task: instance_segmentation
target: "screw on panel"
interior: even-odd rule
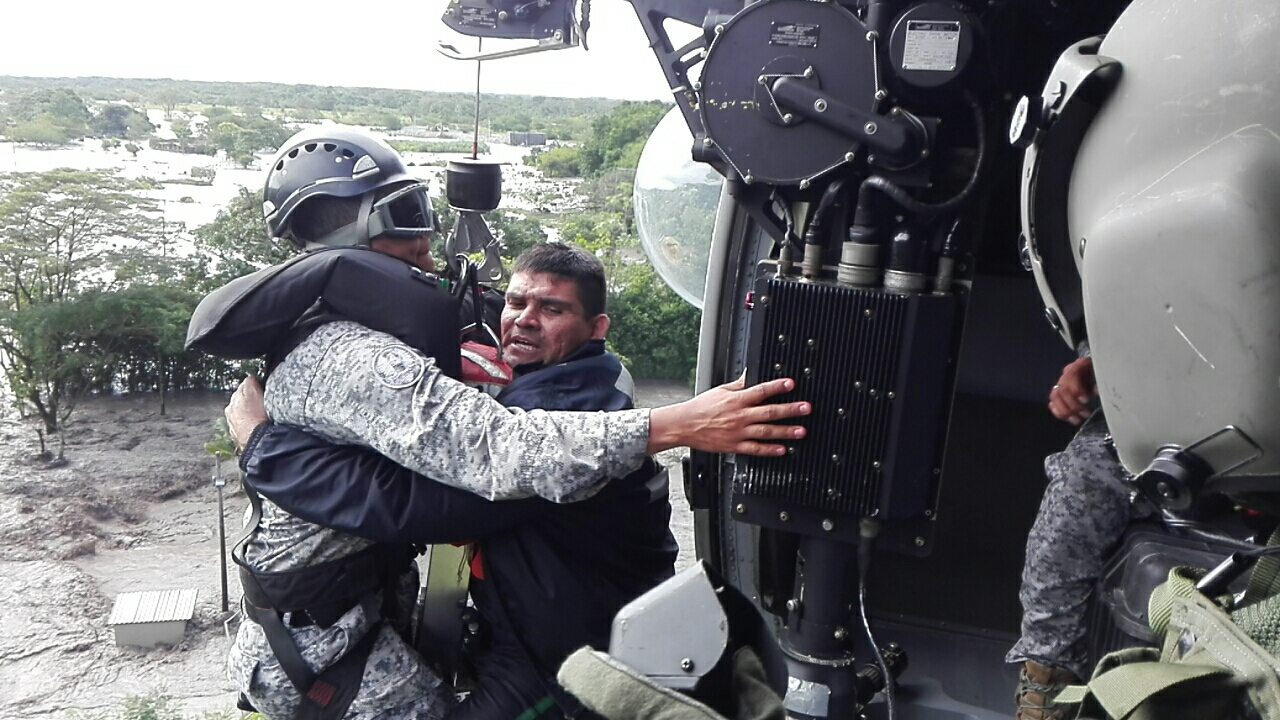
[[[842,640],[847,637],[847,633],[845,629],[840,627],[836,627],[833,633],[833,637],[837,640]]]
[[[786,124],[790,124],[794,119],[794,115],[791,113],[784,113],[782,116],[782,121]]]
[[[702,86],[702,85],[701,81],[694,81],[692,84],[693,89],[696,91],[700,91]]]
[[[825,99],[821,98],[815,100],[813,106],[816,112],[824,112],[827,108],[827,103]]]
[[[829,487],[827,490],[827,496],[833,498],[838,495],[838,491],[833,487]]]
[[[831,455],[831,461],[834,463],[839,464],[840,462],[840,456],[836,454]]]
[[[807,367],[803,369],[803,375],[806,377],[810,377],[812,374],[812,369],[808,367]]]
[[[895,117],[901,116],[902,112],[901,108],[895,107],[891,109],[890,114]]]
[[[838,408],[837,411],[837,416],[840,417],[844,417],[846,414],[846,410],[843,408]]]
[[[757,80],[758,84],[763,85],[768,85],[768,78],[764,75],[760,75]]]
[[[777,337],[777,342],[780,343],[785,343],[787,339],[786,335],[784,334],[779,334]]]
[[[720,35],[724,33],[725,28],[724,24],[716,24],[714,27],[714,32],[716,35]]]
[[[747,184],[752,184],[754,181],[754,176],[750,173],[748,173],[743,176],[743,181]]]
[[[855,381],[854,386],[855,390],[859,390],[861,389],[863,384],[862,381]]]
[[[878,38],[878,33],[875,31],[868,31],[864,38],[868,41],[873,42]]]
[[[869,154],[867,157],[867,162],[870,164],[875,164],[877,161],[877,156],[873,154]]]
[[[928,149],[922,149],[920,152],[920,156],[921,158],[925,158],[929,157],[930,153]]]
[[[786,601],[786,606],[787,610],[793,612],[798,611],[801,606],[800,601],[794,598],[793,598]]]
[[[874,96],[876,100],[880,101],[886,99],[888,95],[886,91],[882,89],[876,91]]]
[[[873,135],[877,132],[878,128],[877,124],[873,122],[867,122],[864,126],[863,130],[865,134],[869,135]]]
[[[895,398],[896,394],[892,391],[890,391],[887,395],[888,398],[891,399]]]
[[[792,446],[788,446],[785,452],[789,455],[793,455],[795,452],[795,448]]]
[[[1087,238],[1082,237],[1079,242],[1079,253],[1082,258],[1084,254],[1087,242]]]
[[[832,531],[834,528],[834,523],[829,519],[822,519],[821,526],[824,531]]]
[[[509,17],[508,11],[500,11],[498,14],[498,19],[502,21],[506,21]]]
[[[800,189],[804,190],[809,188],[812,182],[808,179],[802,179],[799,184]]]
[[[735,506],[734,510],[738,514],[745,514],[746,510],[746,506],[740,503]]]
[[[923,547],[927,541],[922,537],[916,537],[914,542],[917,547]]]
[[[878,469],[882,468],[881,467],[881,462],[877,460],[878,461],[873,461],[872,466],[873,464],[873,468]]]
[[[683,658],[680,663],[681,669],[686,672],[693,672],[695,665],[692,659],[688,658]]]
[[[790,514],[786,511],[781,511],[779,514],[779,518],[781,522],[786,522],[790,520]]]
[[[865,317],[869,318],[873,316],[873,310],[869,308],[864,310],[864,317]]]
[[[927,517],[932,517],[933,515],[933,511],[931,510],[926,509],[924,512],[924,516]]]
[[[783,367],[781,363],[775,363],[774,367],[774,371],[779,373],[782,371]]]
[[[846,162],[852,162],[855,160],[856,156],[854,152],[847,152],[844,157]]]
[[[710,147],[714,146],[714,140],[709,137],[703,139],[702,143],[704,147]]]
[[[869,391],[869,393],[872,397],[876,397],[878,393],[878,391],[874,388]]]
[[[814,68],[811,66],[807,66],[802,75],[806,78],[812,78],[815,74]]]
[[[563,32],[560,30],[556,30],[553,34],[553,38],[558,41],[563,39]]]
[[[767,305],[770,300],[770,296],[766,295],[762,295],[758,301],[761,305]]]
[[[816,341],[813,337],[806,340],[806,347],[813,349],[816,345]]]
[[[940,474],[940,468],[934,468],[933,471],[932,471],[935,476]]]

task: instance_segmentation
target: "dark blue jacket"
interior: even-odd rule
[[[539,498],[493,503],[464,491],[444,486],[399,466],[368,449],[330,444],[299,429],[276,426],[263,435],[246,464],[246,480],[256,491],[302,519],[383,542],[439,543],[479,540],[489,589],[478,604],[485,615],[506,613],[520,639],[547,673],[552,672],[569,653],[584,645],[606,650],[612,617],[623,604],[671,576],[678,548],[669,529],[670,507],[665,485],[655,482],[656,464],[651,461],[627,478],[611,480],[596,496],[578,503],[556,504]],[[605,352],[603,340],[591,340],[559,364],[520,375],[498,398],[512,408],[561,410],[613,410],[631,407],[631,398],[614,387],[623,369],[615,356]],[[498,596],[506,608],[491,605]]]

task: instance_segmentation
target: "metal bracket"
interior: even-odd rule
[[[557,31],[556,36],[539,40],[533,45],[528,45],[504,50],[488,52],[464,53],[452,45],[442,41],[438,43],[437,51],[442,55],[453,60],[468,61],[476,61],[493,60],[520,56],[554,50],[566,49],[578,46],[580,42],[578,32],[575,26],[568,34],[568,38],[564,38],[564,33]]]

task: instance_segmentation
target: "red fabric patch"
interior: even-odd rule
[[[501,385],[506,385],[511,381],[513,372],[511,366],[499,358],[497,348],[471,341],[463,343],[461,348],[462,362],[462,381],[469,383],[479,383]]]

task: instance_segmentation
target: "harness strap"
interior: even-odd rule
[[[1070,686],[1054,697],[1054,702],[1060,704],[1082,704],[1092,697],[1110,717],[1119,720],[1144,720],[1148,717],[1158,717],[1162,720],[1203,720],[1204,707],[1199,704],[1184,705],[1181,713],[1176,705],[1162,704],[1157,715],[1150,714],[1157,709],[1146,704],[1156,695],[1162,693],[1176,693],[1180,696],[1192,695],[1200,696],[1222,690],[1230,685],[1231,672],[1224,668],[1210,666],[1151,662],[1137,662],[1123,665],[1096,676],[1083,686]]]
[[[1280,557],[1273,555],[1265,555],[1256,562],[1245,593],[1238,605],[1242,607],[1249,606],[1280,593]],[[1280,528],[1277,528],[1270,537],[1266,545],[1270,547],[1280,544]]]

